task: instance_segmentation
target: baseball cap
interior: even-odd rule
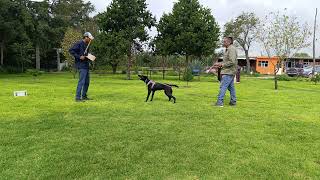
[[[85,32],[83,36],[86,37],[90,38],[92,41],[94,38],[90,32]]]

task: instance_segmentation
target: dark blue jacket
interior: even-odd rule
[[[87,46],[87,44],[82,40],[73,45],[69,50],[70,54],[72,54],[75,58],[75,65],[77,69],[89,69],[89,60],[86,58],[85,60],[81,60],[80,57],[83,56],[87,56],[88,52],[85,55],[84,53]]]

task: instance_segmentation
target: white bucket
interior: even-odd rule
[[[14,96],[16,97],[20,97],[27,96],[27,91],[25,90],[23,91],[14,91]]]

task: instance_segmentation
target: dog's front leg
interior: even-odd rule
[[[149,98],[151,91],[152,90],[148,90],[148,94],[145,102],[147,102]]]
[[[152,96],[150,101],[153,101],[153,96],[154,98],[155,91],[152,91]]]

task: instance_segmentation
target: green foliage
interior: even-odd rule
[[[67,0],[51,1],[47,0],[43,1],[21,0],[16,1],[8,0],[0,0],[0,44],[3,49],[4,65],[7,66],[19,66],[23,69],[21,62],[21,58],[16,60],[16,48],[17,44],[30,44],[32,49],[37,49],[40,56],[34,56],[36,51],[31,52],[33,57],[33,62],[35,57],[41,57],[41,63],[45,63],[44,67],[52,68],[52,64],[55,69],[57,63],[52,63],[53,53],[53,48],[59,48],[61,40],[64,36],[64,33],[68,27],[75,27],[80,30],[83,30],[88,27],[82,26],[86,20],[91,23],[91,18],[89,18],[89,13],[93,11],[94,9],[90,2],[84,4],[83,0]],[[30,68],[32,64],[24,64]]]
[[[178,73],[175,71],[169,71],[165,73],[167,74],[165,75],[170,76],[178,76]]]
[[[43,74],[45,72],[41,71],[40,71],[36,69],[28,69],[27,68],[26,73],[31,75],[34,79]]]
[[[192,73],[192,69],[193,68],[190,67],[186,68],[186,69],[183,75],[183,80],[188,82],[187,83],[187,85],[189,81],[193,80],[194,77]]]
[[[15,43],[11,45],[12,50],[14,54],[16,60],[19,64],[21,68],[21,72],[24,72],[25,68],[25,66],[31,63],[32,56],[31,55],[34,51],[30,42],[26,42],[24,43]]]
[[[63,50],[63,54],[66,59],[68,67],[68,68],[73,75],[74,79],[76,76],[77,70],[75,67],[75,60],[73,56],[69,53],[69,50],[76,42],[81,40],[82,36],[82,35],[80,32],[73,28],[68,28],[63,39],[61,43],[61,46]]]
[[[231,35],[234,39],[236,44],[243,48],[243,50],[249,50],[249,49],[256,37],[257,26],[259,22],[259,18],[253,13],[243,12],[240,15],[228,22],[224,25],[224,30],[225,28],[224,35],[226,37]]]
[[[290,81],[294,79],[286,74],[281,74],[283,75],[277,75],[277,80],[280,81]]]
[[[301,53],[296,53],[292,56],[295,57],[299,57],[306,58],[310,58],[311,56],[307,53],[303,52]]]
[[[277,67],[275,73],[276,73],[281,69],[279,68],[284,66],[283,62],[285,58],[291,57],[298,51],[309,46],[310,42],[311,33],[309,25],[307,23],[303,23],[294,15],[290,16],[286,14],[287,12],[282,13],[278,12],[272,12],[259,24],[257,34],[256,34],[261,44],[264,49],[269,57],[275,56],[279,57],[279,61],[276,66]],[[278,85],[275,77],[275,89],[278,89]]]
[[[198,0],[181,0],[176,3],[175,4],[172,11],[172,13],[166,14],[162,16],[158,25],[157,24],[158,31],[158,35],[156,39],[156,50],[159,54],[164,55],[176,55],[176,54],[189,56],[191,55],[200,57],[201,56],[205,56],[213,53],[217,46],[219,35],[219,27],[211,13],[209,9],[205,8],[200,4]]]
[[[193,69],[199,69],[200,71],[204,68],[205,64],[203,63],[206,63],[202,60],[200,59],[196,59],[194,60],[190,63],[190,67]]]
[[[147,5],[145,0],[113,0],[107,8],[106,12],[101,13],[97,17],[99,27],[102,32],[102,44],[106,43],[108,46],[105,48],[114,48],[113,50],[107,53],[108,57],[115,53],[116,57],[110,59],[119,59],[119,56],[126,55],[128,59],[127,64],[127,79],[131,79],[130,74],[131,68],[133,64],[132,56],[137,49],[141,49],[141,43],[148,40],[148,36],[146,28],[150,28],[155,25],[155,19],[152,15],[147,9]],[[111,42],[114,40],[115,37],[115,42]],[[116,43],[116,46],[112,46]]]
[[[89,14],[95,10],[95,9],[91,2],[90,1],[86,2],[83,1],[85,0],[60,0],[58,1],[52,1],[52,11],[55,17],[61,21],[65,27],[73,27],[79,29],[89,20],[90,20],[89,15]]]
[[[3,71],[4,73],[13,74],[21,73],[21,68],[16,66],[5,66],[3,69]]]
[[[316,84],[320,82],[320,74],[315,74],[317,75],[312,76],[311,81],[315,83]]]
[[[282,81],[307,81],[307,78],[295,76],[296,77],[291,77],[286,74],[281,74],[283,75],[277,75],[277,80]]]
[[[301,49],[309,46],[310,42],[309,37],[311,37],[311,33],[309,25],[306,23],[300,22],[298,18],[294,15],[290,16],[286,14],[287,12],[282,13],[278,12],[272,12],[259,24],[257,33],[256,35],[269,57],[274,56],[278,56],[282,60],[287,57],[292,57],[295,53]]]
[[[249,51],[252,44],[256,39],[256,35],[257,27],[259,23],[259,18],[253,13],[249,13],[243,12],[237,17],[226,23],[224,26],[225,31],[224,34],[225,37],[230,36],[234,37],[235,43],[236,45],[241,47],[245,53],[246,58],[249,59]],[[251,72],[250,71],[250,61],[247,60],[247,73]]]
[[[68,28],[61,43],[61,45],[63,52],[64,57],[65,57],[69,67],[74,67],[75,61],[74,57],[69,53],[69,50],[74,44],[82,39],[82,34],[80,32],[73,28]]]
[[[5,67],[4,69],[1,65],[0,68],[0,74],[6,73]]]
[[[113,72],[115,73],[117,69],[117,67],[121,64],[125,64],[126,53],[123,50],[125,49],[124,45],[125,45],[124,39],[120,37],[113,34],[101,33],[96,37],[96,39],[92,47],[93,51],[97,54],[97,58],[100,60],[96,62],[98,66],[111,65],[112,68],[113,66]]]

